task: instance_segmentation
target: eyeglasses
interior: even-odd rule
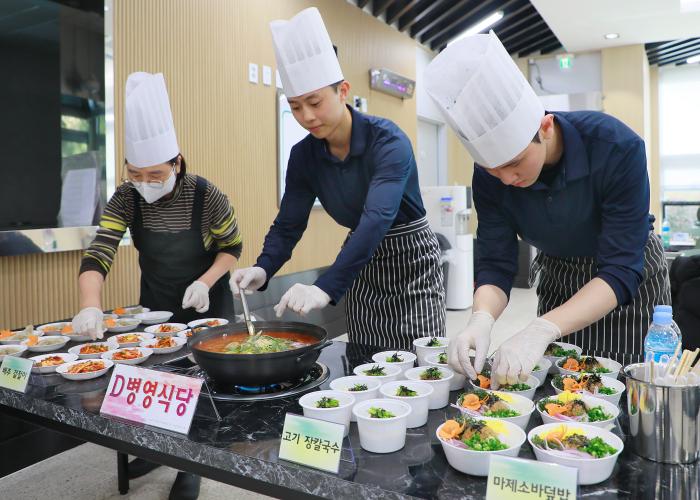
[[[176,174],[175,169],[176,162],[171,162],[171,169],[168,174],[164,179],[149,179],[144,181],[139,178],[133,178],[125,163],[124,168],[125,174],[122,175],[122,182],[139,183],[144,183],[148,186],[155,189],[162,188],[166,182],[167,182],[171,175]],[[156,176],[160,177],[165,174],[158,173]]]

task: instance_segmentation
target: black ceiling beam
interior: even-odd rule
[[[395,21],[402,15],[415,6],[418,0],[405,0],[398,2],[394,3],[387,11],[386,18],[386,23],[390,25]]]
[[[504,17],[494,25],[492,28],[499,38],[499,39],[511,32],[516,30],[517,27],[524,23],[540,18],[539,14],[531,4],[527,3],[513,10],[504,13]]]
[[[375,17],[378,17],[384,13],[389,6],[395,2],[395,0],[373,0],[372,8],[372,12]]]
[[[661,50],[674,45],[678,43],[684,41],[682,40],[674,39],[676,40],[671,40],[666,42],[662,42],[660,45],[656,46],[653,50]]]
[[[442,45],[457,36],[466,29],[493,13],[502,8],[519,0],[510,0],[505,4],[501,5],[503,0],[485,0],[456,15],[450,19],[435,26],[421,36],[420,41],[425,44],[429,44],[434,48]]]
[[[657,48],[665,43],[667,43],[667,41],[663,41],[665,42],[657,42],[645,43],[645,50],[649,51]]]
[[[420,21],[414,24],[410,30],[410,36],[415,39],[434,25],[448,18],[461,9],[461,8],[472,0],[459,0],[454,3],[450,4],[450,2],[443,2],[439,5],[446,7],[445,10],[436,11],[430,15],[426,16]]]
[[[700,47],[698,47],[693,50],[687,51],[682,54],[673,55],[654,63],[662,66],[687,60],[689,58],[695,55],[700,54]]]
[[[437,7],[441,5],[441,2],[437,0],[423,0],[405,14],[400,17],[398,23],[398,29],[402,32],[409,28],[422,19]]]
[[[515,53],[534,45],[541,47],[556,40],[556,36],[551,31],[542,33],[540,32],[534,32],[511,43],[504,45],[509,53]]]
[[[659,61],[664,60],[671,58],[675,58],[686,54],[694,52],[700,48],[700,39],[692,45],[675,52],[656,57],[649,57],[649,64],[655,64]]]
[[[541,48],[540,51],[541,54],[545,55],[556,51],[563,47],[561,43],[557,39],[557,41],[550,44]]]
[[[532,34],[538,34],[542,35],[551,32],[544,20],[540,17],[538,21],[533,21],[533,23],[525,27],[521,30],[506,37],[500,38],[501,41],[504,45],[517,43],[524,38]]]
[[[358,8],[363,9],[369,2],[369,0],[357,0],[357,4]]]
[[[655,50],[647,51],[647,55],[651,58],[656,58],[665,54],[673,53],[690,45],[693,45],[700,42],[700,38],[689,38],[691,39],[678,40],[676,44],[667,47],[661,50]]]
[[[538,12],[533,9],[532,11],[528,11],[520,18],[516,20],[512,20],[501,28],[503,29],[493,29],[501,40],[506,39],[520,32],[525,29],[530,25],[542,19]]]

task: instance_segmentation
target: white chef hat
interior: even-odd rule
[[[479,165],[489,168],[497,167],[511,160],[523,151],[532,140],[540,125],[544,112],[542,103],[492,30],[487,34],[472,35],[449,45],[427,66],[424,77],[427,93],[432,97],[475,161]]]
[[[125,142],[126,158],[129,163],[140,168],[147,167],[167,162],[179,154],[179,150],[167,91],[164,78],[161,73],[153,74],[142,72],[134,72],[127,78],[125,94]]]
[[[300,12],[290,20],[277,20],[270,23],[276,59],[284,92],[287,97],[296,97],[319,89],[344,79],[339,62],[321,16],[317,8],[311,7]]]

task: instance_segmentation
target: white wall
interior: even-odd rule
[[[438,108],[425,90],[423,75],[426,68],[434,56],[426,49],[420,46],[416,46],[416,89],[415,93],[417,112],[418,116],[437,122],[444,123],[443,118]]]

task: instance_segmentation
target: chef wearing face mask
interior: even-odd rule
[[[531,88],[494,33],[476,35],[452,44],[432,61],[425,73],[426,88],[475,161],[472,189],[478,217],[476,251],[474,312],[464,331],[450,345],[450,365],[473,378],[484,364],[493,325],[506,306],[518,265],[518,236],[539,250],[531,269],[531,280],[538,276],[538,318],[503,343],[496,352],[492,365],[492,385],[524,381],[549,344],[562,336],[589,351],[640,354],[654,305],[670,303],[670,292],[667,267],[659,237],[653,233],[653,217],[649,212],[649,188],[644,141],[622,122],[604,113],[593,111],[547,113]],[[475,367],[469,361],[469,348],[476,349]]]
[[[232,295],[228,283],[228,272],[236,263],[241,253],[242,243],[233,209],[222,192],[204,178],[186,173],[186,163],[179,150],[163,75],[138,72],[128,76],[126,87],[125,112],[125,158],[124,170],[127,181],[120,185],[105,208],[96,237],[84,255],[80,269],[79,284],[81,310],[73,321],[74,331],[100,338],[104,330],[102,324],[101,291],[125,230],[129,227],[138,255],[141,272],[140,304],[153,310],[166,310],[174,312],[172,320],[185,323],[204,316],[233,317]]]

